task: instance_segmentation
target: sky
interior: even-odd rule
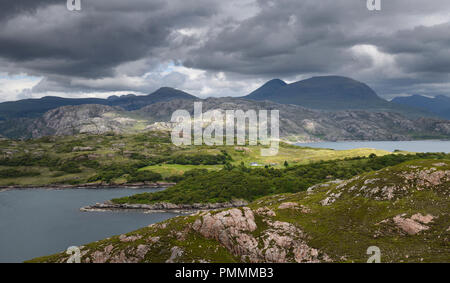
[[[365,82],[384,98],[417,94],[431,96],[450,95],[450,0],[381,0],[381,11],[369,11],[365,0],[157,0],[81,0],[81,11],[67,10],[67,0],[1,0],[0,5],[0,101],[36,98],[50,95],[68,97],[105,97],[130,93],[148,94],[163,86],[174,87],[200,97],[244,96],[270,79],[279,78],[289,83],[314,76],[329,75],[347,76]]]

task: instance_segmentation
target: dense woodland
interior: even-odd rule
[[[222,170],[216,172],[198,171],[185,173],[182,181],[175,186],[164,191],[153,193],[145,193],[113,200],[117,203],[144,203],[169,202],[178,204],[185,203],[191,204],[209,202],[213,203],[230,201],[234,199],[243,199],[252,201],[260,197],[272,194],[289,193],[303,191],[313,185],[335,179],[348,179],[361,173],[379,170],[386,167],[396,165],[406,161],[418,159],[450,159],[450,155],[441,153],[422,153],[415,155],[392,154],[379,157],[375,155],[366,158],[360,157],[314,163],[307,165],[294,166],[281,169],[277,169],[267,166],[263,168],[251,168],[244,165],[234,166],[228,163]]]

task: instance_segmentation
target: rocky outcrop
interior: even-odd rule
[[[400,216],[397,216],[393,218],[394,223],[405,232],[410,235],[414,235],[424,230],[428,230],[430,228],[428,227],[408,218],[404,218]]]
[[[103,105],[93,105],[69,106],[61,107],[47,112],[41,117],[35,120],[29,127],[32,137],[35,138],[50,135],[72,135],[80,133],[95,134],[102,134],[110,132],[122,133],[136,125],[139,121],[128,117],[122,109]]]
[[[151,248],[147,245],[139,245],[135,248],[130,248],[116,252],[113,245],[108,245],[101,251],[95,251],[90,257],[86,257],[85,262],[88,263],[107,263],[105,262],[114,263],[137,263],[143,260],[146,255]],[[132,254],[134,256],[129,256]]]
[[[146,129],[146,130],[151,131],[170,131],[177,125],[176,123],[168,122],[156,122],[152,124],[147,126]]]
[[[434,216],[429,214],[425,215],[425,216],[420,213],[416,213],[418,214],[414,214],[411,218],[412,220],[420,222],[424,224],[428,224],[432,222],[435,217]]]
[[[184,251],[179,247],[175,246],[171,248],[171,255],[169,259],[165,261],[167,262],[165,263],[174,263],[176,259],[183,255]]]
[[[425,170],[416,170],[402,173],[401,176],[410,182],[414,182],[419,190],[429,188],[435,186],[441,185],[442,183],[450,181],[450,170],[439,170],[433,167]]]
[[[330,261],[330,258],[325,254],[307,245],[304,239],[307,235],[299,228],[290,223],[278,221],[274,221],[264,218],[262,220],[266,229],[261,233],[254,233],[258,227],[255,221],[255,216],[253,211],[247,207],[240,209],[232,209],[214,214],[208,213],[203,213],[195,222],[192,227],[196,231],[204,237],[217,240],[236,256],[240,257],[242,261],[255,263],[262,262],[274,262],[278,263],[287,262],[315,262]],[[268,214],[263,211],[259,211],[266,215]]]
[[[400,215],[398,215],[393,218],[393,222],[402,230],[406,233],[410,235],[414,235],[417,234],[422,231],[428,230],[431,228],[423,224],[428,224],[432,222],[435,217],[431,215],[428,215],[424,216],[420,213],[416,213],[418,214],[415,214],[409,218],[405,218],[406,214]]]
[[[431,190],[449,195],[446,185],[450,182],[450,170],[439,169],[446,164],[444,163],[441,164],[437,163],[431,167],[415,166],[409,167],[404,170],[392,172],[390,168],[386,168],[372,174],[363,177],[358,176],[346,181],[341,182],[334,189],[330,190],[326,193],[326,198],[320,201],[321,205],[326,206],[331,205],[344,194],[349,194],[353,195],[381,201],[390,200],[396,200],[409,194],[413,191]],[[309,193],[313,193],[314,189],[324,187],[330,186],[330,182],[319,185],[307,189]],[[389,178],[384,177],[389,176]]]
[[[300,211],[303,213],[307,214],[311,212],[311,210],[307,207],[303,205],[299,205],[298,203],[290,202],[285,202],[281,204],[278,207],[279,210],[290,209],[292,209]]]
[[[248,202],[241,200],[234,200],[234,201],[223,203],[216,203],[194,204],[174,204],[165,202],[152,204],[116,204],[109,201],[102,203],[97,203],[94,205],[80,208],[81,211],[97,211],[120,210],[140,210],[148,212],[157,212],[166,211],[184,213],[192,213],[201,210],[209,210],[227,208],[239,207],[244,206],[248,204]]]
[[[286,202],[281,204],[280,204],[278,208],[279,209],[294,209],[298,207],[298,204],[296,203],[290,202]]]

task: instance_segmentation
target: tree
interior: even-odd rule
[[[230,171],[235,167],[230,163],[231,162],[226,161],[224,167],[225,170]]]
[[[286,160],[284,163],[285,168],[286,167],[290,166],[289,165],[289,164]]]

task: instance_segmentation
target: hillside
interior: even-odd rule
[[[274,79],[267,82],[262,86],[243,98],[254,100],[272,100],[277,96],[277,92],[281,90],[284,87],[288,85],[287,83],[279,79]]]
[[[73,99],[57,97],[51,97],[50,96],[37,99],[28,99],[16,101],[6,102],[0,103],[0,120],[3,120],[15,118],[34,118],[38,117],[48,111],[59,107],[71,105],[73,106],[77,105],[90,104],[104,104],[106,101],[102,99],[91,98],[81,99]]]
[[[408,140],[433,138],[437,139],[450,137],[450,121],[430,118],[411,119],[394,112],[374,112],[357,110],[351,111],[323,111],[307,109],[300,106],[280,104],[268,101],[256,101],[233,98],[208,98],[203,101],[203,112],[214,109],[231,110],[279,110],[280,116],[280,134],[283,139],[291,141],[313,141],[326,140],[330,141],[345,140]],[[51,110],[46,113],[39,118],[32,119],[22,118],[0,122],[0,134],[10,138],[37,138],[49,135],[70,135],[79,133],[96,134],[102,134],[109,132],[128,134],[142,132],[148,130],[169,130],[174,126],[169,122],[172,114],[179,109],[186,109],[193,115],[194,104],[192,100],[184,99],[176,99],[168,101],[153,103],[138,110],[132,111],[126,111],[121,108],[99,105],[68,106]]]
[[[88,184],[93,187],[102,185],[115,184],[144,184],[144,182],[178,182],[183,179],[184,173],[197,169],[202,169],[212,171],[221,170],[227,162],[236,166],[243,162],[248,165],[252,162],[256,162],[278,168],[283,167],[284,160],[293,165],[324,160],[351,158],[373,154],[380,156],[390,153],[382,150],[366,149],[360,149],[340,151],[325,149],[314,149],[288,145],[281,143],[278,156],[272,157],[260,157],[261,146],[249,146],[245,147],[233,146],[193,146],[177,147],[172,144],[169,133],[165,132],[151,131],[142,134],[119,135],[110,132],[103,135],[95,135],[81,134],[73,136],[55,136],[23,141],[0,139],[0,186],[63,186],[70,185],[75,186]]]
[[[429,160],[411,161],[377,171],[363,174],[344,181],[334,181],[314,186],[305,191],[293,194],[281,194],[258,199],[245,207],[214,211],[202,211],[190,216],[182,216],[132,232],[81,246],[82,262],[291,262],[366,262],[369,257],[366,252],[371,245],[380,248],[382,262],[448,262],[450,252],[449,238],[450,234],[450,160]],[[30,262],[66,262],[69,256],[64,253],[35,259]]]
[[[198,98],[183,91],[167,87],[163,87],[152,93],[146,96],[123,96],[118,98],[116,97],[112,98],[110,97],[107,101],[107,105],[120,107],[126,110],[136,110],[141,108],[158,102],[162,102],[177,99],[194,100]]]
[[[379,97],[368,85],[350,78],[338,76],[320,76],[288,84],[277,79],[268,82],[258,89],[242,98],[261,101],[266,100],[274,101],[278,103],[299,105],[308,108],[326,110],[367,110],[381,112],[385,111],[402,113],[402,114],[413,117],[426,116],[433,116],[426,112],[389,102]]]
[[[447,119],[450,119],[450,97],[441,95],[433,98],[423,96],[419,95],[411,95],[413,96],[401,97],[397,97],[392,100],[392,102],[403,105],[405,105],[419,109],[425,110],[435,114],[440,117]]]
[[[126,110],[135,110],[156,102],[167,101],[173,99],[187,99],[191,100],[196,99],[196,97],[182,91],[165,87],[145,96],[128,95],[117,97],[119,96],[112,96],[107,99],[91,98],[76,99],[72,98],[52,97],[45,97],[38,99],[30,99],[0,103],[0,120],[6,120],[16,118],[36,118],[50,110],[65,106],[73,106],[90,104],[94,104],[120,107]]]
[[[203,101],[203,111],[216,109],[229,110],[279,110],[280,116],[280,135],[285,139],[293,141],[310,141],[327,140],[331,141],[344,140],[407,140],[425,138],[447,138],[450,134],[450,121],[431,118],[408,118],[398,113],[390,112],[377,112],[357,110],[349,111],[325,111],[308,109],[300,106],[276,103],[269,101],[258,101],[236,98],[208,98]],[[193,102],[184,100],[173,100],[168,102],[152,104],[136,111],[142,117],[146,117],[156,121],[169,121],[172,113],[179,109],[184,109],[193,115]]]
[[[50,110],[40,117],[32,119],[28,118],[11,119],[6,121],[0,121],[0,132],[6,136],[12,138],[37,138],[55,135],[61,136],[66,135],[73,135],[85,133],[94,134],[104,134],[110,132],[120,133],[131,132],[144,129],[148,122],[147,120],[136,119],[132,117],[125,111],[122,108],[96,104],[87,104],[76,106],[65,106]]]
[[[348,179],[362,173],[375,171],[390,166],[394,166],[409,160],[427,159],[431,158],[438,159],[446,159],[450,155],[440,154],[405,154],[399,153],[380,156],[372,155],[368,158],[351,158],[322,161],[306,164],[292,164],[283,169],[271,167],[263,168],[256,168],[248,167],[243,164],[236,166],[229,164],[219,171],[203,172],[199,174],[194,174],[186,178],[167,190],[155,193],[143,193],[112,200],[106,203],[112,208],[116,205],[159,205],[163,202],[181,206],[185,205],[230,203],[237,199],[247,201],[251,201],[264,196],[288,192],[292,193],[303,191],[312,186],[328,180],[335,180]],[[146,208],[151,210],[151,206]]]

